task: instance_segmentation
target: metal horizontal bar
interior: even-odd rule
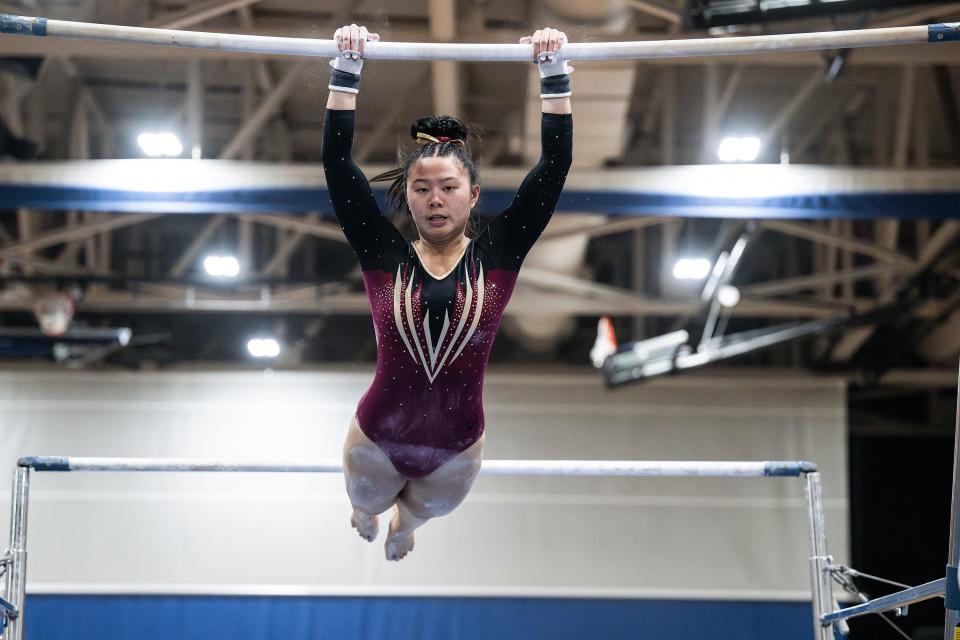
[[[817,470],[816,464],[805,461],[597,461],[572,460],[488,460],[483,463],[482,475],[543,475],[604,477],[617,476],[650,477],[795,477]],[[230,461],[210,459],[74,457],[24,457],[17,464],[39,471],[77,472],[85,471],[178,472],[271,472],[294,473],[339,473],[343,471],[340,459],[292,461]]]
[[[928,583],[871,600],[865,603],[824,614],[821,618],[824,625],[872,613],[879,613],[937,597],[942,596],[945,590],[945,579],[940,579]]]
[[[592,43],[569,43],[562,48],[563,58],[573,60],[643,59],[746,54],[780,51],[797,51],[916,44],[954,40],[959,30],[952,24],[760,36],[654,41]],[[0,14],[0,32],[23,35],[46,36],[181,48],[208,49],[222,51],[334,58],[339,52],[333,40],[226,34],[107,25]],[[498,61],[531,62],[532,45],[514,44],[368,42],[364,55],[369,59],[418,60]]]

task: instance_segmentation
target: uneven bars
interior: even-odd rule
[[[760,36],[631,42],[569,43],[562,48],[562,58],[572,61],[588,60],[642,59],[746,54],[776,51],[800,51],[960,41],[960,22],[919,26]],[[332,40],[227,34],[107,25],[4,14],[0,14],[0,33],[54,37],[181,48],[209,49],[222,51],[317,57],[333,57],[340,53]],[[531,44],[492,44],[367,42],[364,56],[369,59],[529,62],[532,58]]]
[[[622,477],[796,477],[818,471],[814,463],[806,461],[595,461],[570,460],[490,460],[483,463],[480,475],[490,475]],[[71,472],[90,471],[163,472],[273,472],[296,473],[342,473],[340,459],[310,460],[290,462],[270,461],[230,461],[210,459],[75,457],[26,457],[18,460],[18,466],[39,471]]]

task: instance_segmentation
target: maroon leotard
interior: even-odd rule
[[[328,110],[325,119],[322,157],[333,208],[347,239],[358,256],[373,316],[377,347],[377,365],[374,380],[360,401],[356,415],[361,430],[386,453],[399,473],[411,479],[427,476],[452,457],[476,443],[484,431],[481,383],[503,311],[512,293],[522,261],[549,221],[558,199],[571,161],[572,116],[568,115],[542,114],[542,158],[522,183],[510,207],[494,218],[468,246],[458,264],[447,274],[430,274],[423,266],[415,249],[381,213],[366,179],[351,158],[355,111]]]

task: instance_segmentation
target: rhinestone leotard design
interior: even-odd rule
[[[491,220],[478,237],[470,241],[457,265],[447,274],[431,274],[423,265],[415,249],[380,211],[367,181],[351,158],[355,111],[327,110],[324,129],[323,158],[328,188],[337,218],[359,259],[372,312],[377,343],[377,365],[374,380],[360,401],[356,414],[361,430],[386,453],[400,474],[412,479],[427,476],[453,456],[474,444],[483,433],[482,387],[484,372],[503,311],[511,296],[522,261],[549,221],[558,199],[571,161],[572,116],[544,113],[542,123],[543,156],[522,183],[510,207]]]

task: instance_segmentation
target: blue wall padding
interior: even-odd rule
[[[321,640],[791,640],[810,640],[812,617],[810,603],[782,602],[562,599],[554,598],[447,598],[147,596],[89,596],[35,595],[28,597],[26,611],[26,637],[30,640]]]

